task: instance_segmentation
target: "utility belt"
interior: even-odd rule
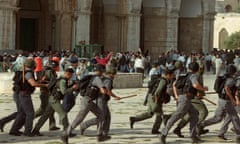
[[[30,92],[26,90],[20,90],[19,93],[23,96],[25,97],[31,95],[31,92]]]
[[[194,99],[195,95],[191,93],[185,93],[184,95],[188,97],[188,99]]]

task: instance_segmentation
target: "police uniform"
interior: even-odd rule
[[[208,110],[205,104],[204,103],[199,97],[195,96],[194,99],[191,100],[191,102],[194,107],[199,112],[198,123],[201,123],[206,118],[208,114]],[[189,114],[186,114],[183,118],[178,124],[176,128],[174,129],[174,133],[178,135],[179,137],[183,137],[183,135],[181,135],[181,129],[186,126],[190,119],[190,118]],[[203,74],[202,76],[201,72],[197,72],[196,75],[197,75],[199,84],[203,86]],[[205,95],[204,91],[198,91],[199,95],[204,96],[205,96]]]
[[[130,117],[130,127],[133,128],[133,124],[136,122],[148,119],[152,117],[155,113],[156,117],[152,128],[152,134],[157,134],[161,133],[159,131],[160,126],[161,126],[163,114],[162,107],[162,102],[158,101],[158,103],[155,102],[155,96],[159,97],[157,98],[159,99],[166,90],[168,82],[168,80],[164,78],[161,78],[161,79],[155,92],[154,93],[149,95],[147,104],[148,106],[148,111],[134,117]]]
[[[225,139],[224,135],[226,132],[228,128],[229,123],[232,122],[233,125],[238,138],[240,138],[240,124],[239,126],[240,121],[239,116],[238,118],[237,112],[232,103],[230,99],[223,90],[218,102],[218,106],[215,112],[215,113],[214,117],[210,118],[207,120],[202,122],[200,126],[201,127],[205,127],[220,122],[224,117],[226,113],[226,117],[224,123],[221,128],[219,132],[219,137]],[[235,82],[233,77],[228,77],[225,83],[225,86],[228,86],[232,92],[232,95],[235,96],[234,90],[232,89],[235,85]]]
[[[63,126],[64,130],[68,127],[69,124],[67,116],[67,112],[63,109],[61,102],[61,99],[56,98],[52,93],[51,96],[49,98],[49,103],[51,107],[52,107],[54,111],[58,113],[60,121],[60,122]],[[62,95],[66,95],[67,93],[71,93],[73,92],[73,88],[72,87],[68,87],[68,80],[64,79],[66,78],[61,78],[60,80],[59,78],[59,82],[58,80],[56,84],[57,89],[59,89]]]
[[[41,92],[40,99],[42,94],[42,102],[40,107],[38,111],[36,112],[35,117],[41,116],[38,121],[35,125],[34,129],[33,130],[33,134],[38,135],[36,136],[41,136],[40,132],[39,131],[42,126],[43,126],[47,119],[49,119],[49,129],[52,130],[57,130],[60,128],[56,127],[56,125],[54,115],[54,110],[50,104],[49,101],[49,96],[51,95],[48,89],[46,88],[40,88]],[[46,70],[46,80],[48,80],[48,82],[56,80],[57,75],[56,74],[52,69],[48,69],[50,70]]]
[[[193,140],[197,139],[197,133],[196,129],[197,127],[198,117],[199,113],[198,112],[194,107],[191,102],[191,98],[192,100],[196,94],[197,90],[192,87],[191,89],[193,90],[190,90],[195,92],[193,93],[189,91],[187,93],[187,91],[182,94],[179,95],[177,107],[176,111],[172,114],[166,125],[162,130],[160,140],[165,144],[165,139],[170,129],[174,124],[177,121],[182,118],[185,114],[189,113],[190,117],[190,135]],[[193,74],[190,75],[188,81],[193,85],[199,83],[198,80],[197,75],[193,73]]]
[[[76,96],[79,94],[75,92],[72,93],[67,93],[64,97],[63,102],[62,106],[63,104],[63,109],[67,112],[68,112],[74,107],[76,100]],[[73,65],[78,65],[78,58],[74,56],[69,59],[71,60],[69,60],[72,66],[71,67],[74,71],[74,73],[73,73],[71,78],[69,82],[70,85],[74,84],[77,80],[76,70],[74,66],[73,68]]]
[[[107,136],[108,136],[109,130],[110,130],[111,114],[108,105],[108,101],[110,100],[110,96],[101,94],[100,95],[97,99],[97,105],[100,109],[102,113],[104,120],[103,120],[101,125],[103,126],[103,131],[102,135]],[[82,134],[87,128],[93,125],[97,125],[98,123],[96,122],[98,122],[97,118],[94,118],[87,121],[86,121],[80,125]],[[103,79],[104,87],[109,90],[112,90],[113,88],[113,81],[109,76],[105,76]]]
[[[25,119],[24,123],[25,127],[24,133],[23,134],[27,136],[32,136],[31,132],[32,130],[33,123],[34,117],[34,109],[32,101],[31,94],[33,93],[34,89],[28,82],[29,79],[34,79],[34,75],[32,69],[28,68],[29,67],[27,66],[32,66],[32,63],[28,61],[26,61],[25,66],[26,64],[27,68],[24,70],[27,71],[24,76],[25,79],[24,84],[25,85],[26,85],[25,89],[21,89],[19,93],[19,110],[15,121],[10,131],[10,134],[20,130],[19,129],[21,128],[22,122]]]
[[[92,99],[91,97],[86,95],[86,96],[81,97],[80,106],[80,110],[72,123],[65,132],[62,136],[62,141],[63,139],[64,143],[68,143],[68,138],[70,135],[73,129],[75,129],[84,119],[90,110],[94,115],[96,115],[97,119],[97,123],[99,123],[98,128],[97,131],[97,135],[100,136],[102,135],[103,131],[103,127],[100,123],[102,123],[102,122],[104,118],[101,110]],[[104,87],[104,85],[100,77],[101,76],[95,76],[92,82],[92,85],[98,87],[99,89]],[[95,124],[96,123],[95,120],[90,120],[92,121],[88,121],[89,125]]]
[[[40,97],[41,103],[40,107],[35,113],[35,118],[36,118],[44,114],[45,112],[45,111],[49,110],[49,99],[50,93],[48,89],[49,88],[41,87],[40,88]],[[43,79],[44,82],[48,82],[54,79],[56,79],[57,75],[55,71],[50,67],[48,68],[50,69],[46,69],[46,70],[43,77],[44,81]],[[49,128],[50,130],[54,130],[57,129],[55,120],[54,116],[54,112],[51,112],[51,115],[49,115]],[[41,119],[40,117],[39,121]]]

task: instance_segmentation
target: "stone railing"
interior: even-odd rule
[[[139,88],[143,87],[143,79],[142,74],[138,73],[119,73],[115,76],[114,83],[114,88],[118,89],[121,88]],[[13,73],[4,72],[0,73],[0,93],[12,93],[12,85],[13,81],[12,80],[14,73]]]

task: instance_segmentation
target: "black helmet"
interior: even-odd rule
[[[226,71],[227,76],[228,75],[232,75],[236,73],[237,72],[237,68],[233,65],[231,64],[227,66]]]
[[[189,65],[189,69],[193,72],[197,72],[199,69],[199,64],[196,62],[191,62]]]

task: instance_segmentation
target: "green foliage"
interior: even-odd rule
[[[236,49],[240,47],[240,31],[235,33],[234,33],[226,39],[224,43],[227,49],[232,49],[232,50]]]

